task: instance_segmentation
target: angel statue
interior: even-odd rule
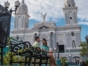
[[[45,22],[46,14],[47,13],[43,14],[41,13],[43,21],[44,22]]]

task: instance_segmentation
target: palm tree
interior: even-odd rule
[[[88,46],[86,42],[81,42],[80,48],[81,47],[83,48],[79,51],[81,52],[80,55],[84,57],[88,57]]]

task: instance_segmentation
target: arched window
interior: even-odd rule
[[[34,37],[34,41],[35,41],[35,37],[37,37],[37,33],[35,33],[33,39]]]
[[[37,37],[37,33],[35,33],[35,37]]]
[[[74,32],[71,32],[71,35],[74,36]]]
[[[72,42],[72,48],[76,48],[76,45],[74,39]]]
[[[49,46],[50,45],[48,39],[49,41],[49,37],[48,34],[41,34],[40,37],[40,45],[42,48],[42,40],[44,37],[47,41],[47,45]]]
[[[69,18],[72,19],[72,17]]]
[[[40,36],[41,41],[44,37],[47,41],[48,39],[48,35],[46,34],[44,34]]]
[[[69,3],[69,8],[71,6]]]
[[[19,36],[17,34],[16,39],[19,40]]]

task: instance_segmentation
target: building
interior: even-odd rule
[[[28,10],[27,6],[24,1],[25,0],[22,0],[21,4],[20,5],[17,10],[16,14],[15,15],[15,19],[14,30],[12,32],[12,36],[15,38],[20,38],[18,39],[25,41],[29,41],[32,45],[34,41],[34,38],[37,36],[39,36],[42,41],[42,38],[46,38],[48,43],[48,46],[53,49],[54,48],[56,48],[58,42],[60,50],[63,50],[61,51],[63,52],[59,51],[62,53],[60,53],[60,57],[65,57],[69,60],[72,61],[71,59],[75,60],[73,59],[75,58],[79,58],[81,57],[79,53],[79,51],[80,47],[79,47],[81,40],[80,34],[81,32],[81,28],[78,24],[77,17],[77,11],[78,13],[77,6],[75,4],[74,0],[65,0],[64,7],[63,9],[65,17],[66,23],[66,25],[62,26],[56,26],[54,22],[46,22],[45,19],[46,14],[42,14],[43,20],[42,22],[34,24],[33,28],[29,29],[31,28],[28,28],[28,22],[29,22],[28,20],[30,16],[28,14]],[[42,44],[40,40],[40,42],[40,47]]]

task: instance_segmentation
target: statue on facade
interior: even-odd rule
[[[43,21],[44,22],[45,22],[46,14],[47,13],[43,14],[41,13]]]

